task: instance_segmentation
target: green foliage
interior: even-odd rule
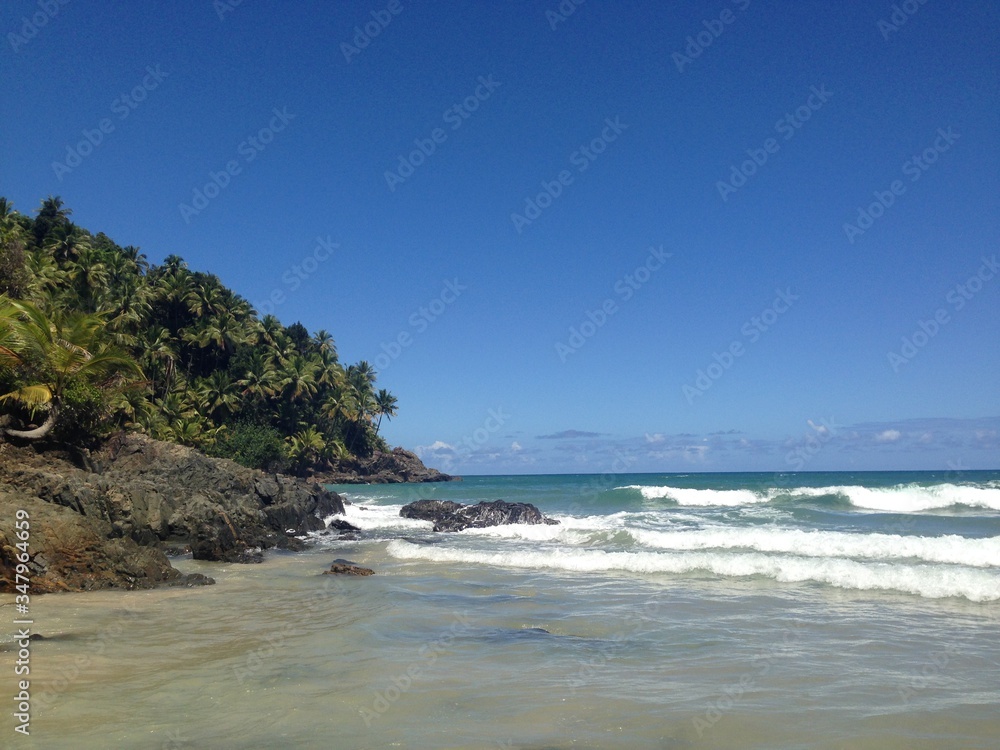
[[[280,432],[274,427],[253,422],[241,421],[229,426],[222,436],[211,449],[206,451],[211,455],[232,459],[246,467],[260,469],[270,472],[279,472],[287,470],[289,462],[285,442]]]
[[[343,367],[332,335],[323,329],[313,335],[299,322],[286,327],[271,314],[260,319],[249,303],[211,274],[191,270],[179,255],[169,255],[160,266],[151,265],[136,246],[122,247],[102,233],[93,234],[73,224],[61,198],[49,196],[32,219],[15,212],[9,202],[0,197],[0,430],[32,426],[43,418],[52,438],[82,443],[109,430],[126,427],[232,458],[248,466],[308,473],[330,467],[332,461],[388,448],[378,433],[382,418],[396,415],[396,397],[375,388],[376,372],[366,361]]]
[[[110,406],[109,394],[82,378],[74,378],[69,381],[62,395],[59,420],[52,433],[53,439],[59,442],[76,445],[87,445],[93,443],[96,438],[107,437],[114,429],[113,416]]]

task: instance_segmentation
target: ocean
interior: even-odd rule
[[[211,574],[219,583],[205,588],[56,595],[32,599],[36,631],[52,637],[32,643],[32,735],[7,745],[13,729],[2,728],[5,748],[388,748],[439,749],[702,748],[994,749],[1000,746],[1000,472],[933,473],[670,474],[471,477],[442,485],[335,486],[349,501],[347,520],[364,530],[356,541],[317,532],[315,548],[303,553],[270,553],[261,565],[243,566],[176,560],[182,571]],[[433,533],[429,523],[399,518],[399,507],[418,498],[530,501],[560,524]],[[362,579],[319,575],[336,558],[374,568],[376,575]]]

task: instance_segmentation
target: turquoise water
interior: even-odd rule
[[[543,477],[472,477],[454,484],[339,487],[348,499],[347,518],[365,530],[356,541],[316,533],[316,547],[304,553],[268,553],[263,565],[223,565],[180,559],[177,567],[215,576],[217,585],[196,589],[54,595],[32,599],[36,631],[50,637],[32,644],[33,735],[12,745],[9,714],[0,719],[0,745],[33,748],[294,748],[523,749],[812,748],[879,750],[997,748],[1000,721],[1000,472],[965,472],[961,474],[627,475]],[[401,505],[424,496],[471,502],[501,498],[533,502],[561,524],[432,533],[429,523],[399,518]],[[337,557],[374,568],[371,578],[336,578],[320,574]]]
[[[516,526],[467,531],[455,537],[437,537],[434,545],[421,544],[428,539],[395,540],[387,549],[397,558],[517,568],[686,575],[703,572],[732,578],[755,577],[822,584],[847,589],[900,591],[928,598],[960,597],[983,602],[1000,600],[997,572],[1000,561],[1000,472],[933,473],[929,472],[882,473],[738,474],[683,474],[663,475],[474,477],[450,484],[337,488],[360,507],[349,507],[349,517],[375,538],[395,538],[408,531],[425,533],[427,525],[398,518],[399,506],[420,497],[476,502],[497,499],[532,503],[561,522],[558,526]]]

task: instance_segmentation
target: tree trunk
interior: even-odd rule
[[[58,417],[58,406],[55,402],[51,402],[49,413],[44,423],[37,428],[24,431],[5,428],[4,432],[7,436],[20,439],[33,440],[37,440],[46,436],[52,429],[55,425]]]

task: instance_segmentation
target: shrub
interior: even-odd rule
[[[229,458],[244,466],[271,472],[284,471],[288,462],[285,443],[278,430],[270,426],[252,422],[239,421],[229,425],[223,435],[211,449],[210,454],[220,457]]]

